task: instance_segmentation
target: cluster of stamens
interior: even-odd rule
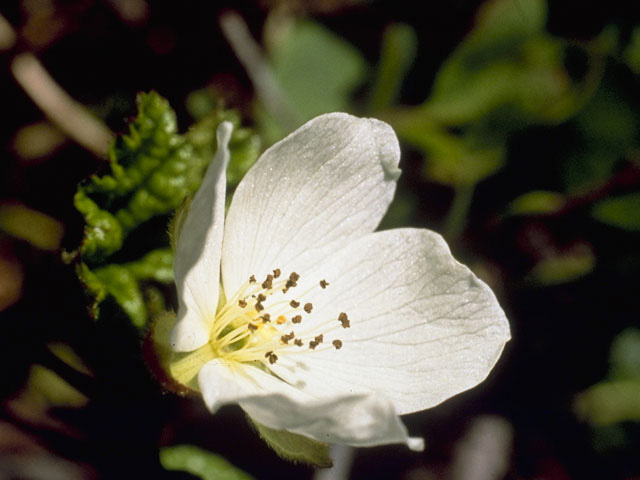
[[[306,346],[313,351],[325,348],[340,349],[344,343],[337,338],[326,342],[324,337],[337,329],[350,327],[350,322],[346,313],[342,311],[335,317],[314,324],[307,333],[297,334],[290,328],[304,323],[304,319],[312,313],[314,307],[311,302],[303,302],[304,297],[317,288],[326,289],[330,284],[324,278],[307,290],[291,299],[292,292],[297,286],[301,276],[295,272],[284,278],[280,269],[275,269],[260,283],[253,274],[217,314],[212,328],[210,342],[215,353],[220,357],[241,362],[261,362],[267,366],[275,364],[278,360],[278,355],[293,353]]]

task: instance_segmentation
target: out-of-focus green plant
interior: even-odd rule
[[[600,221],[630,231],[640,231],[640,193],[636,192],[616,197],[603,199],[594,205],[593,212],[593,216]]]
[[[256,109],[256,120],[260,127],[263,138],[267,143],[272,143],[289,133],[288,128],[295,127],[320,114],[336,111],[353,111],[352,94],[365,80],[368,67],[361,53],[345,40],[319,24],[308,19],[279,18],[276,26],[266,30],[267,55],[280,91],[296,118],[297,125],[287,126],[260,105]]]
[[[619,334],[612,344],[610,356],[610,371],[607,379],[589,388],[577,397],[574,407],[579,416],[595,426],[604,426],[626,421],[640,421],[640,357],[640,331],[636,328],[628,328]]]
[[[497,171],[503,164],[507,134],[530,124],[556,123],[573,115],[589,97],[598,84],[602,63],[598,52],[594,52],[589,64],[590,70],[580,84],[573,84],[563,64],[568,46],[566,42],[547,33],[545,29],[547,11],[545,0],[515,2],[508,0],[493,0],[486,3],[479,12],[475,28],[444,63],[437,75],[430,97],[418,107],[400,111],[390,117],[399,134],[425,152],[428,160],[425,172],[428,178],[456,187],[476,183]]]
[[[161,448],[159,455],[161,464],[166,470],[187,472],[203,480],[251,480],[253,477],[234,466],[222,457],[207,451],[191,445],[179,445]]]
[[[239,116],[232,111],[214,109],[204,116],[184,135],[178,134],[175,114],[166,100],[156,93],[152,92],[138,96],[138,116],[130,123],[128,133],[117,138],[109,151],[109,174],[92,177],[79,187],[74,199],[75,206],[85,217],[86,225],[82,242],[78,250],[66,255],[67,260],[77,259],[77,272],[92,298],[92,310],[94,317],[98,317],[100,304],[107,299],[113,299],[138,327],[143,326],[149,317],[141,282],[152,281],[169,284],[173,279],[172,268],[173,257],[167,239],[156,250],[149,241],[141,251],[127,252],[126,241],[130,234],[154,218],[169,215],[190,195],[196,191],[216,148],[215,130],[220,122],[228,120],[239,126]],[[257,138],[247,129],[237,128],[231,143],[232,157],[230,175],[232,183],[237,181],[258,156]],[[116,256],[130,260],[126,262],[113,260]]]

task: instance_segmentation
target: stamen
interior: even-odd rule
[[[274,269],[261,283],[256,281],[255,275],[251,275],[247,281],[232,295],[217,313],[211,329],[210,340],[215,355],[230,361],[243,363],[254,362],[262,362],[267,369],[278,361],[277,351],[281,354],[294,354],[293,346],[300,347],[308,346],[309,350],[321,350],[317,348],[324,343],[324,336],[333,337],[331,332],[340,328],[350,328],[350,322],[346,312],[341,312],[338,317],[339,326],[334,317],[330,317],[319,323],[310,324],[308,330],[297,337],[293,330],[286,334],[282,331],[290,323],[294,325],[302,324],[303,314],[311,314],[314,309],[313,303],[303,301],[314,290],[328,288],[329,282],[325,279],[317,280],[305,286],[305,292],[297,292],[294,299],[289,295],[278,296],[281,290],[284,295],[292,288],[297,287],[301,276],[295,272],[291,272],[288,277],[283,278],[282,270]],[[342,348],[343,342],[337,339],[327,341],[336,349]]]
[[[289,341],[293,339],[294,339],[295,335],[293,331],[289,332],[291,333],[281,336],[281,340],[284,344],[288,344]]]
[[[343,328],[349,328],[350,326],[350,322],[346,313],[345,312],[341,312],[343,313],[340,313],[338,319],[342,325]]]

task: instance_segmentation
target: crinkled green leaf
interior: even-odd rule
[[[633,193],[625,195],[602,200],[595,204],[592,211],[593,216],[598,220],[604,223],[629,231],[640,231],[640,193]]]
[[[287,460],[305,463],[320,467],[331,467],[333,464],[330,454],[328,445],[301,435],[282,430],[275,430],[260,424],[249,418],[263,440],[281,457]]]
[[[159,455],[160,463],[166,470],[187,472],[204,480],[251,480],[253,477],[234,466],[221,456],[191,445],[179,445],[161,448]]]
[[[155,218],[161,216],[167,217],[197,190],[216,149],[216,129],[221,122],[227,120],[238,126],[241,118],[234,112],[216,108],[207,113],[184,135],[178,134],[175,114],[166,100],[156,93],[152,92],[138,95],[138,114],[129,125],[128,133],[117,137],[109,151],[109,172],[101,176],[94,176],[80,186],[74,198],[75,207],[85,216],[86,225],[83,239],[77,254],[79,276],[93,297],[92,311],[96,318],[99,314],[98,305],[108,297],[112,297],[137,326],[143,326],[148,318],[148,309],[140,282],[153,281],[167,283],[173,280],[172,253],[169,248],[158,248],[158,240],[144,231],[142,246],[136,245],[135,250],[127,249],[127,241],[131,234]],[[247,129],[236,128],[230,143],[231,155],[229,182],[232,188],[257,158],[260,149],[257,137]],[[157,236],[161,243],[168,243],[167,233],[163,229]],[[113,259],[116,254],[131,261],[114,263]]]

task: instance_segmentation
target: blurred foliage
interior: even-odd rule
[[[605,426],[626,421],[640,421],[640,330],[636,328],[628,328],[619,334],[612,344],[610,356],[610,367],[608,379],[591,387],[577,397],[575,404],[577,414],[594,426]]]
[[[253,477],[235,467],[222,457],[197,447],[190,445],[178,445],[160,449],[160,462],[166,470],[187,472],[203,480],[251,480]]]
[[[594,217],[603,222],[626,230],[635,231],[640,231],[640,192],[616,197],[604,199],[595,204],[592,212]]]
[[[64,227],[60,222],[45,214],[30,208],[20,203],[6,203],[0,205],[0,230],[22,240],[26,241],[37,248],[45,250],[55,250],[59,248],[64,232]]]
[[[417,47],[417,36],[412,27],[406,24],[395,23],[387,27],[383,36],[380,57],[374,84],[371,88],[371,97],[369,109],[373,114],[380,112],[396,103],[402,87],[402,81],[414,63]]]
[[[473,185],[497,172],[504,165],[508,138],[515,131],[530,125],[562,122],[576,113],[597,87],[602,70],[602,59],[610,42],[608,33],[593,47],[583,49],[589,60],[589,69],[578,83],[573,83],[564,63],[569,47],[568,43],[547,33],[545,29],[547,10],[544,0],[517,2],[509,0],[491,0],[483,5],[478,14],[475,27],[441,67],[436,76],[430,96],[422,105],[391,112],[388,118],[401,137],[424,152],[427,160],[424,171],[426,178],[455,187]]]
[[[109,175],[93,176],[79,187],[74,199],[75,206],[85,217],[86,225],[83,240],[77,252],[66,255],[68,260],[76,256],[78,274],[93,298],[92,309],[94,317],[99,317],[99,304],[111,297],[139,328],[144,326],[148,318],[148,308],[141,285],[145,282],[171,283],[173,278],[171,249],[163,247],[154,250],[152,245],[145,245],[146,251],[137,254],[137,260],[117,264],[110,259],[122,250],[130,233],[156,217],[169,215],[190,195],[196,191],[216,148],[215,131],[220,122],[227,120],[239,126],[239,117],[235,112],[216,108],[200,115],[199,121],[184,135],[178,134],[175,114],[166,100],[154,92],[138,96],[138,114],[130,124],[128,133],[117,138],[109,151]],[[230,146],[232,153],[230,175],[231,187],[257,158],[258,146],[256,137],[247,129],[236,128]]]
[[[355,89],[364,82],[368,67],[361,54],[351,45],[343,39],[318,23],[305,19],[282,18],[274,21],[275,26],[265,32],[268,57],[276,80],[286,103],[292,111],[297,124],[287,125],[278,117],[269,112],[260,104],[256,110],[256,119],[265,142],[271,144],[288,134],[291,129],[320,114],[336,111],[353,111],[351,99]]]
[[[519,196],[510,203],[507,208],[507,212],[512,215],[524,215],[547,214],[553,213],[558,211],[567,204],[564,195],[555,192],[537,190],[525,193]]]

